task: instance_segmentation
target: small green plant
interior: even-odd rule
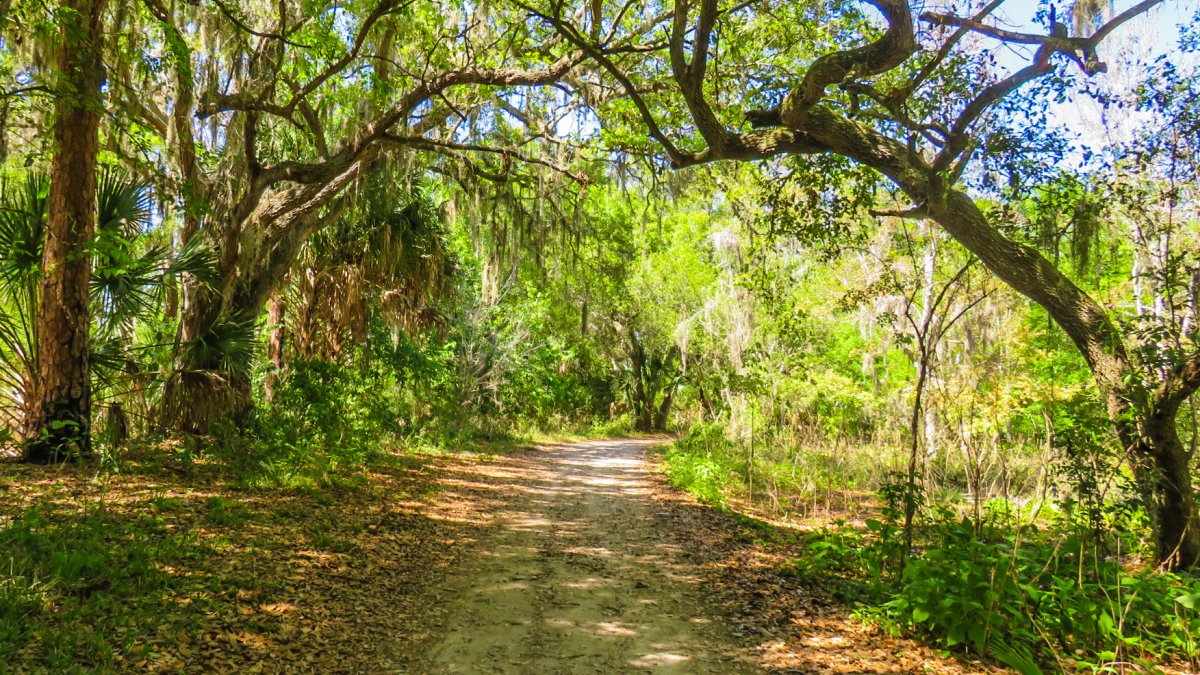
[[[810,584],[823,586],[849,602],[875,602],[881,600],[883,588],[875,584],[869,583],[863,575],[867,570],[878,569],[877,562],[868,559],[877,553],[867,541],[868,535],[860,530],[846,525],[845,521],[838,521],[834,527],[815,531],[802,537],[801,542],[804,554],[796,558],[790,566],[780,572],[795,576]]]
[[[226,498],[218,496],[211,496],[206,501],[207,510],[206,518],[211,524],[234,527],[247,523],[252,517],[250,510],[242,503]]]
[[[1006,509],[993,509],[989,520],[978,522],[944,507],[932,510],[920,531],[919,548],[909,557],[898,580],[886,575],[886,561],[895,560],[898,528],[888,517],[868,521],[868,533],[843,524],[809,535],[802,554],[788,572],[835,589],[843,597],[861,604],[858,617],[920,636],[951,649],[963,649],[991,657],[1022,673],[1037,673],[1050,666],[1104,672],[1119,662],[1140,664],[1148,669],[1162,659],[1184,659],[1195,665],[1200,656],[1197,639],[1200,629],[1200,581],[1188,575],[1160,573],[1151,569],[1127,569],[1119,559],[1099,557],[1084,538],[1061,530],[1011,526]]]
[[[694,426],[686,436],[674,443],[667,449],[664,457],[667,476],[672,484],[688,491],[702,501],[722,507],[726,503],[725,489],[734,479],[737,470],[725,453],[733,446],[725,437],[722,427],[714,424]]]

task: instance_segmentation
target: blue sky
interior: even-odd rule
[[[1100,57],[1109,67],[1109,72],[1095,76],[1097,84],[1112,92],[1125,90],[1134,85],[1145,70],[1144,64],[1162,55],[1178,60],[1187,59],[1194,63],[1197,55],[1181,55],[1178,45],[1181,27],[1190,21],[1200,9],[1200,0],[1167,0],[1143,16],[1126,23],[1107,38],[1100,48]],[[1109,111],[1104,119],[1099,108],[1088,96],[1074,95],[1065,103],[1051,105],[1050,112],[1053,119],[1077,134],[1085,144],[1111,142],[1136,129],[1138,121],[1134,115],[1126,111]],[[1026,32],[1045,32],[1045,25],[1034,20],[1043,3],[1039,0],[1009,0],[997,12],[991,23],[1011,29]],[[1015,69],[1027,64],[1033,49],[1005,46],[997,54],[1002,68]],[[1118,13],[1135,4],[1135,0],[1114,0],[1113,11]],[[1066,14],[1071,2],[1057,2],[1059,16]]]

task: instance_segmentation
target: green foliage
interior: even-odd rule
[[[844,251],[865,242],[865,211],[874,204],[880,181],[879,175],[869,168],[838,155],[818,155],[811,157],[790,159],[782,164],[787,169],[782,175],[759,176],[758,189],[767,214],[767,224],[773,237],[790,238],[810,247],[820,255],[832,260]]]
[[[182,346],[185,363],[196,369],[208,369],[244,376],[248,375],[254,363],[254,358],[258,350],[257,327],[257,317],[251,314],[230,310],[225,312],[202,333]]]
[[[81,664],[91,664],[94,669],[113,671],[116,653],[161,624],[161,604],[171,581],[163,566],[188,557],[205,555],[206,547],[192,534],[169,528],[151,511],[131,520],[97,507],[79,515],[49,514],[36,507],[19,514],[0,529],[0,662],[12,662],[17,651],[33,640],[40,642],[41,658],[50,672],[82,672]],[[89,622],[105,620],[118,611],[124,615],[125,626],[109,633],[90,630]]]
[[[1103,670],[1120,659],[1148,666],[1163,658],[1200,659],[1197,640],[1200,629],[1200,581],[1190,576],[1162,573],[1098,554],[1089,530],[1071,530],[1068,523],[1046,529],[1020,524],[1013,509],[1001,501],[984,511],[980,520],[957,515],[954,509],[939,507],[927,511],[928,522],[920,526],[916,552],[906,556],[900,547],[898,497],[886,499],[880,519],[868,519],[866,532],[844,524],[805,536],[804,553],[787,572],[836,591],[859,604],[860,617],[921,636],[945,646],[990,656],[1023,673],[1040,672],[1040,665],[1074,662],[1079,669]],[[888,573],[902,565],[899,577]]]
[[[688,491],[706,503],[723,507],[726,498],[724,492],[737,470],[728,459],[732,445],[725,436],[723,425],[707,424],[691,427],[685,436],[667,449],[664,459],[668,477],[672,484]]]
[[[200,238],[174,251],[156,227],[153,190],[146,182],[118,169],[104,168],[97,178],[97,229],[87,248],[92,261],[90,288],[92,308],[92,354],[89,362],[95,395],[101,399],[132,388],[144,393],[155,388],[155,377],[130,386],[131,376],[139,372],[162,372],[154,365],[155,350],[145,342],[161,342],[166,327],[159,312],[169,287],[176,288],[185,275],[203,284],[211,281],[216,257]],[[4,385],[0,400],[13,418],[27,394],[35,369],[43,243],[50,182],[44,173],[23,171],[0,180],[0,380]],[[247,364],[252,353],[225,351],[237,363]],[[8,426],[19,427],[15,418]]]
[[[250,432],[248,454],[256,468],[251,475],[282,487],[325,486],[338,483],[360,471],[372,460],[394,448],[401,436],[400,419],[404,409],[395,375],[385,369],[363,370],[324,360],[294,361],[273,386],[273,399],[259,413]]]
[[[572,86],[478,86],[438,76],[452,70],[485,80],[487,72],[544,67],[563,55],[553,27],[515,6],[472,3],[175,4],[121,8],[109,42],[104,160],[123,167],[98,175],[98,222],[91,246],[93,307],[91,369],[115,448],[129,419],[150,428],[164,383],[219,383],[175,407],[213,408],[257,385],[256,415],[222,421],[227,434],[191,440],[180,457],[221,456],[248,484],[316,490],[353,483],[374,462],[400,447],[457,448],[478,440],[532,437],[536,431],[628,432],[634,419],[685,431],[664,455],[670,481],[723,508],[771,509],[775,515],[848,510],[873,489],[882,498],[863,530],[840,525],[806,537],[804,556],[788,571],[841,588],[899,629],[1033,673],[1055,657],[1108,661],[1169,652],[1194,658],[1195,583],[1139,567],[1151,526],[1108,407],[1076,345],[1126,341],[1133,365],[1118,364],[1121,400],[1144,401],[1169,392],[1197,348],[1197,75],[1193,66],[1160,58],[1145,81],[1122,94],[1144,126],[1118,147],[1082,151],[1090,172],[1068,172],[1060,164],[1070,154],[1045,100],[1064,100],[1065,77],[1028,83],[996,105],[985,105],[960,138],[953,117],[995,81],[995,53],[978,42],[938,51],[923,43],[904,64],[877,74],[851,67],[804,116],[856,131],[853,160],[821,151],[756,164],[664,173],[645,130],[639,100],[684,153],[697,151],[695,101],[682,101],[665,76],[661,34],[689,35],[652,4],[561,14],[606,38],[610,57],[601,79],[587,62],[573,64]],[[36,368],[38,290],[49,182],[46,177],[47,46],[59,29],[33,2],[0,3],[0,403],[9,411],[6,441],[18,427]],[[769,11],[747,4],[720,16],[708,70],[695,93],[716,95],[709,130],[741,126],[749,109],[774,107],[803,79],[799,65],[880,34],[881,24],[854,4],[775,3]],[[1060,312],[1064,325],[1104,324],[1111,309],[1113,329],[1071,341],[1044,311],[999,285],[930,220],[914,228],[881,214],[958,203],[939,198],[965,181],[989,220],[972,250],[996,255],[1015,249],[1045,294],[1063,302],[1086,291],[1103,305]],[[17,522],[4,531],[42,556],[1,586],[0,644],[56,585],[96,576],[112,553],[86,535]],[[273,293],[284,318],[270,328],[284,346],[264,368],[262,307],[240,306]],[[239,504],[215,497],[206,504],[207,523],[236,528],[249,518]],[[780,150],[828,143],[824,136],[772,129],[755,138]],[[172,340],[187,307],[214,301],[190,341]],[[1016,503],[1054,493],[1053,517],[1035,520]],[[345,551],[334,523],[312,534],[320,549]],[[248,27],[287,26],[287,40],[245,40]],[[1183,402],[1179,428],[1196,445],[1196,405]],[[609,80],[615,69],[629,74],[639,97],[618,95]],[[83,537],[78,554],[42,546],[66,534]],[[902,165],[943,149],[934,170],[910,172]],[[897,194],[867,162],[909,177]],[[905,514],[919,513],[916,546],[901,531]],[[134,541],[128,569],[152,578]],[[1123,103],[1097,85],[1092,92],[1106,106]],[[921,331],[946,337],[918,350]],[[877,132],[895,143],[857,147]]]
[[[804,554],[796,558],[791,565],[779,571],[785,574],[795,576],[810,584],[822,586],[848,600],[857,602],[878,601],[881,597],[882,586],[862,583],[862,573],[882,569],[865,533],[860,530],[846,526],[845,520],[839,520],[831,528],[823,528],[804,535],[799,539]],[[875,573],[868,578],[879,581],[881,575]]]
[[[214,495],[208,498],[206,503],[208,510],[206,517],[208,521],[216,525],[226,527],[235,527],[245,523],[252,517],[249,509],[242,503],[226,498]]]
[[[1200,614],[1186,606],[1186,599],[1200,588],[1200,583],[1190,577],[1125,570],[1119,561],[1077,556],[1079,541],[1069,536],[1060,542],[1020,541],[1017,534],[985,528],[989,536],[978,536],[978,524],[966,519],[939,524],[930,533],[933,538],[924,554],[911,560],[893,597],[881,606],[881,616],[951,647],[965,644],[984,655],[1000,644],[1047,656],[1071,657],[1083,653],[1082,661],[1098,665],[1123,657],[1157,658],[1167,654],[1195,658],[1197,654],[1195,638],[1200,627]]]

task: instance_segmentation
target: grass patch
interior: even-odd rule
[[[73,514],[43,502],[25,510],[0,530],[0,619],[0,661],[12,663],[33,656],[50,672],[77,672],[120,669],[120,654],[132,660],[152,649],[140,639],[159,630],[186,627],[186,619],[161,611],[175,581],[168,570],[175,565],[210,555],[213,550],[193,531],[173,526],[151,507],[140,514],[110,510],[98,505]]]
[[[181,672],[223,654],[233,663],[252,664],[270,652],[255,636],[281,635],[271,647],[277,655],[299,636],[319,635],[290,605],[300,605],[296,592],[311,593],[312,584],[343,583],[341,577],[325,577],[315,566],[360,555],[376,533],[366,531],[395,500],[431,492],[438,486],[420,477],[430,473],[418,458],[379,455],[344,479],[293,483],[253,480],[253,464],[221,462],[213,453],[195,451],[182,466],[170,452],[142,464],[134,452],[99,470],[93,466],[40,467],[0,462],[0,604],[0,672],[112,673],[142,670]],[[338,595],[311,602],[319,608],[338,603]],[[333,623],[326,630],[341,630],[341,624]]]

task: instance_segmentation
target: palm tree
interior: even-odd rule
[[[291,329],[293,354],[300,358],[323,358],[337,360],[347,355],[354,345],[364,343],[371,311],[377,310],[392,329],[414,335],[442,322],[436,303],[451,292],[455,264],[447,246],[445,230],[441,214],[422,186],[417,183],[404,198],[391,197],[379,175],[366,182],[366,197],[360,211],[343,216],[336,224],[315,234],[307,244],[295,271],[291,274],[280,298],[291,312],[284,322]]]
[[[0,403],[3,427],[10,439],[20,429],[27,415],[26,408],[36,372],[37,318],[40,312],[40,287],[45,221],[48,205],[49,180],[46,175],[30,173],[22,179],[0,182]]]
[[[151,189],[145,184],[113,171],[102,171],[97,186],[97,229],[89,245],[92,268],[90,284],[92,353],[89,366],[93,384],[93,397],[111,396],[123,390],[122,382],[145,368],[136,345],[139,325],[160,320],[166,285],[186,273],[205,281],[211,278],[214,258],[209,250],[195,243],[173,253],[169,245],[160,241]],[[32,173],[0,183],[0,416],[0,426],[11,438],[27,420],[30,394],[37,371],[36,349],[45,226],[48,206],[49,180],[44,174]],[[49,462],[66,459],[53,452]]]

